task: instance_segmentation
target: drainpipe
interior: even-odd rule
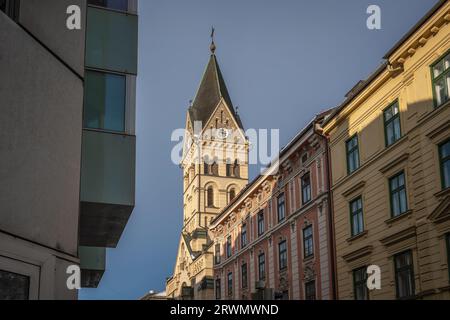
[[[328,215],[328,228],[329,234],[330,258],[330,262],[332,271],[331,275],[332,299],[336,300],[338,299],[337,280],[336,257],[336,249],[334,227],[334,213],[331,188],[332,178],[329,143],[329,136],[323,133],[323,129],[316,119],[314,122],[314,131],[317,135],[321,137],[325,143],[325,156],[327,172],[327,193]]]

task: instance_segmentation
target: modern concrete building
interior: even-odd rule
[[[366,80],[361,82],[347,95],[347,99],[326,121],[323,127],[324,133],[328,135],[331,160],[333,203],[337,266],[337,286],[339,299],[450,299],[450,159],[450,53],[450,1],[440,1],[425,17],[385,55],[385,63]],[[369,291],[365,284],[367,277],[366,269],[370,265],[377,265],[381,271],[381,289]]]
[[[105,264],[105,248],[116,248],[135,203],[135,158],[136,152],[135,119],[137,60],[137,41],[138,31],[137,0],[106,1],[88,0],[86,23],[85,86],[81,168],[79,239],[82,274],[82,285],[88,287],[96,287],[103,275]]]
[[[298,134],[280,153],[279,159],[268,168],[242,191],[211,223],[210,227],[214,243],[214,279],[216,299],[253,300],[270,300],[274,299],[297,300],[333,299],[333,258],[328,180],[327,146],[326,139],[316,133],[316,126],[322,122],[328,112],[319,116]]]
[[[105,265],[105,247],[116,247],[134,205],[135,149],[134,123],[135,111],[135,85],[137,70],[137,1],[49,0],[1,0],[0,5],[0,104],[1,111],[0,126],[0,299],[77,299],[77,291],[67,289],[67,268],[72,265],[82,266],[82,286],[95,287],[101,279]],[[69,30],[66,25],[68,7],[73,5],[80,9],[81,29]]]

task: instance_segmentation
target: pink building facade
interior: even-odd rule
[[[333,286],[333,237],[330,231],[331,221],[329,201],[327,147],[326,140],[315,130],[323,119],[322,113],[304,129],[281,151],[278,162],[271,166],[237,195],[211,224],[214,242],[214,279],[215,297],[219,300],[253,300],[288,299],[293,300],[334,299]]]

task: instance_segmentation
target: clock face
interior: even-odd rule
[[[221,128],[217,130],[217,138],[221,139],[225,139],[229,136],[229,132],[228,130],[224,128]]]

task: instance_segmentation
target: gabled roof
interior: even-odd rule
[[[242,124],[234,108],[217,61],[215,54],[211,54],[209,62],[204,73],[194,101],[192,105],[189,109],[189,114],[192,122],[201,121],[204,127],[220,101],[223,98],[232,115],[233,115],[240,128],[243,128]]]
[[[185,248],[188,250],[190,257],[190,258],[192,261],[196,259],[200,253],[200,252],[197,251],[193,251],[191,246],[190,243],[192,239],[190,235],[184,232],[182,232],[182,237],[185,244]]]

